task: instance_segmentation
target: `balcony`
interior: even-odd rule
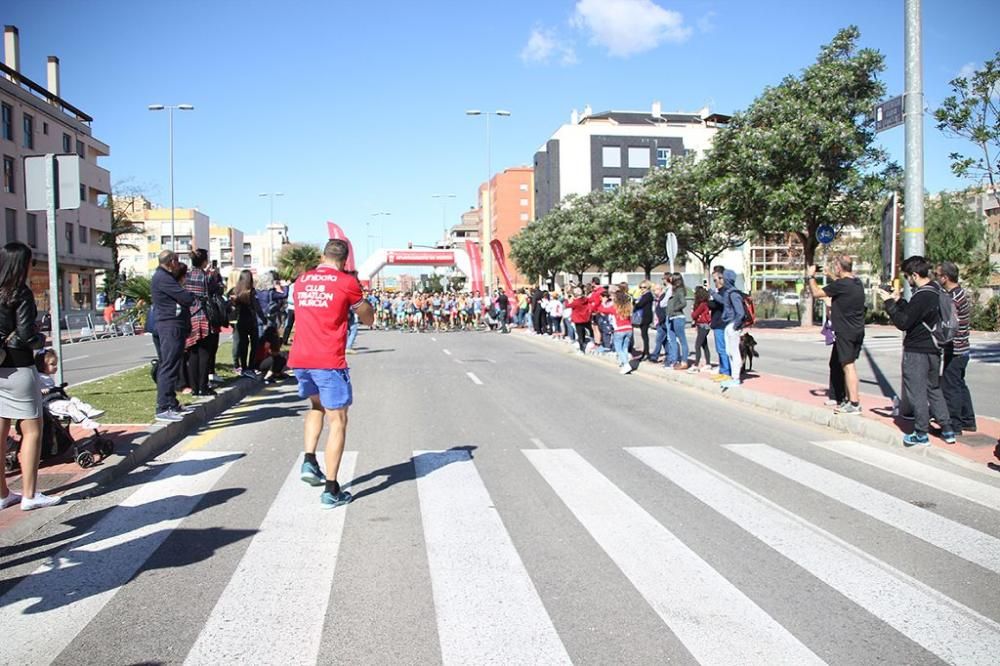
[[[78,212],[78,224],[102,232],[110,231],[111,221],[111,217],[109,209],[87,202],[81,202]],[[60,219],[69,219],[69,217],[60,216]]]
[[[80,160],[80,175],[81,183],[104,194],[111,193],[110,172],[87,160]]]

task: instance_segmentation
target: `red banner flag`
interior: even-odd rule
[[[493,239],[490,244],[494,257],[500,269],[504,284],[504,288],[509,300],[512,305],[516,303],[516,294],[513,288],[508,268],[505,259],[505,252],[501,240]]]
[[[349,255],[344,267],[344,271],[355,271],[354,250],[352,243],[341,228],[341,227],[332,221],[327,221],[328,231],[328,235],[329,239],[339,239],[347,242],[349,250]]]
[[[470,239],[466,239],[465,244],[466,251],[469,256],[472,275],[469,276],[471,285],[471,292],[482,294],[484,290],[483,280],[482,257],[477,243]]]

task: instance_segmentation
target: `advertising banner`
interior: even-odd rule
[[[433,266],[454,265],[455,261],[455,257],[454,252],[447,250],[388,250],[386,254],[386,263],[390,265],[398,264],[411,265],[429,265]]]
[[[883,210],[881,222],[882,264],[882,276],[883,284],[890,284],[895,276],[896,268],[898,222],[897,211],[897,200],[896,193],[893,193]]]
[[[349,255],[346,263],[344,267],[344,271],[355,271],[355,254],[353,246],[350,240],[339,226],[332,221],[327,221],[328,231],[328,235],[329,239],[339,239],[347,242],[349,249]]]
[[[465,244],[467,254],[469,255],[471,267],[471,273],[467,287],[471,292],[483,294],[484,289],[483,280],[482,257],[478,244],[470,239],[466,239]]]
[[[498,239],[493,239],[490,244],[494,257],[500,269],[502,278],[504,283],[504,290],[507,295],[512,307],[516,305],[516,295],[512,285],[508,268],[505,259],[505,252],[502,244]]]

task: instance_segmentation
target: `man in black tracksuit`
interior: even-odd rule
[[[879,291],[886,300],[885,306],[895,327],[906,332],[903,343],[902,378],[907,401],[912,407],[915,417],[913,433],[904,436],[903,443],[907,446],[929,446],[929,420],[932,415],[941,428],[941,438],[950,445],[956,441],[947,405],[940,387],[941,354],[930,332],[940,322],[939,287],[931,274],[932,265],[922,256],[912,256],[903,261],[902,270],[913,291],[909,301],[901,300],[898,286],[891,295],[883,290]]]
[[[160,341],[160,360],[157,372],[157,393],[156,420],[172,422],[183,420],[183,415],[176,397],[175,388],[181,372],[186,341],[191,329],[190,307],[194,302],[194,295],[182,287],[174,276],[179,264],[175,253],[164,249],[159,256],[159,265],[151,281],[152,307],[155,311],[157,333]]]

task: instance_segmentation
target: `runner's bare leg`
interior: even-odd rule
[[[319,395],[310,396],[310,406],[305,415],[304,428],[304,447],[305,453],[315,454],[318,447],[318,443],[323,427],[325,411],[320,402]]]
[[[330,481],[336,481],[345,445],[348,416],[348,408],[324,411],[329,429],[325,450],[326,478]]]

